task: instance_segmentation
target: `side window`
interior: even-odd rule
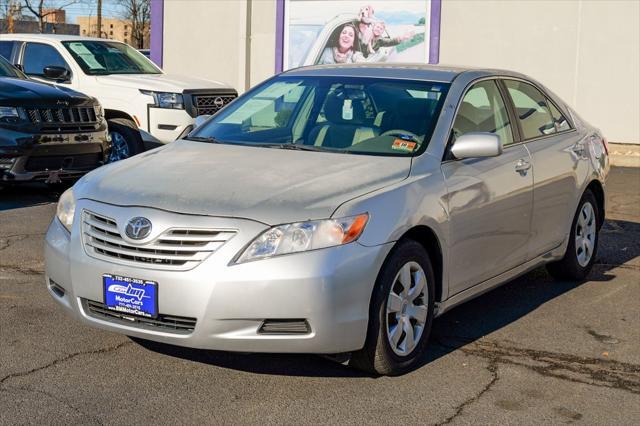
[[[553,119],[555,128],[557,132],[561,132],[566,131],[571,129],[571,126],[568,121],[565,117],[556,107],[551,101],[547,100],[547,103],[550,109]]]
[[[512,99],[523,131],[523,136],[525,140],[556,133],[556,129],[553,118],[545,97],[538,89],[531,85],[520,81],[512,80],[505,80],[505,84]]]
[[[0,56],[4,57],[6,60],[10,61],[11,59],[11,55],[13,50],[14,42],[12,41],[0,41]]]
[[[29,75],[43,76],[43,69],[48,66],[57,66],[65,68],[69,70],[69,67],[62,57],[54,47],[45,44],[37,43],[27,43],[24,51],[23,64],[24,72]]]
[[[453,128],[454,137],[458,137],[466,133],[473,132],[487,132],[497,134],[500,138],[503,145],[513,144],[514,140],[511,125],[505,104],[497,85],[493,79],[476,83],[465,95],[458,110],[454,123]]]

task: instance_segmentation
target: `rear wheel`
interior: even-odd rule
[[[583,195],[573,220],[567,250],[564,256],[560,261],[551,263],[547,265],[547,269],[554,278],[572,280],[583,280],[589,273],[595,261],[598,245],[598,238],[600,211],[599,213],[597,200],[591,191],[587,190]]]
[[[108,121],[109,133],[111,137],[111,149],[108,160],[109,163],[125,159],[135,155],[144,151],[144,147],[143,142],[137,127],[132,121],[127,119],[118,118],[109,120]]]
[[[385,262],[376,282],[371,302],[367,335],[364,348],[352,354],[350,365],[374,374],[389,375],[401,374],[415,367],[419,362],[426,348],[433,318],[434,302],[434,275],[428,254],[422,245],[412,240],[406,240],[399,243]]]

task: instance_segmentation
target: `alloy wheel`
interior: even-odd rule
[[[428,314],[428,296],[426,282],[426,275],[422,267],[416,262],[411,261],[405,264],[397,274],[391,287],[387,302],[386,312],[387,334],[388,341],[394,353],[400,356],[407,356],[414,350],[420,341],[424,330]]]
[[[129,148],[126,140],[123,135],[118,132],[112,131],[110,134],[112,143],[111,150],[109,155],[108,162],[110,163],[128,158],[130,155]]]
[[[596,230],[596,219],[595,212],[591,203],[586,202],[581,209],[576,225],[575,236],[575,246],[577,259],[580,266],[585,267],[588,265],[592,257],[595,246]]]

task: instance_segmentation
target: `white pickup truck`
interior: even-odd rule
[[[220,82],[166,74],[142,54],[124,43],[111,40],[74,36],[43,34],[0,34],[0,54],[26,73],[30,78],[69,87],[98,99],[104,109],[113,145],[111,160],[123,159],[159,144],[171,142],[187,134],[192,129],[196,116],[213,114],[237,97],[236,90]]]

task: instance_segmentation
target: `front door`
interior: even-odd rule
[[[447,200],[450,221],[449,242],[449,297],[526,262],[533,204],[533,176],[530,156],[524,144],[516,143],[510,118],[500,91],[494,80],[484,80],[474,85],[467,91],[459,108],[453,127],[452,141],[463,134],[471,132],[489,132],[497,134],[503,143],[504,152],[496,157],[458,160],[454,158],[446,158],[442,165],[442,171],[448,191]]]

